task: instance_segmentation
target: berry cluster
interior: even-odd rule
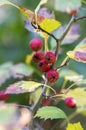
[[[41,50],[42,48],[43,43],[42,43],[41,39],[37,38],[35,38],[31,40],[30,43],[30,47],[35,53],[33,55],[32,60],[36,63],[37,63],[39,70],[43,72],[46,72],[46,77],[48,81],[52,83],[58,80],[59,76],[58,72],[56,72],[58,71],[52,68],[52,64],[55,63],[56,59],[56,58],[55,54],[51,51],[46,52],[45,54],[38,50]]]

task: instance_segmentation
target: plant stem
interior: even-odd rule
[[[42,99],[43,95],[46,91],[46,86],[45,86],[44,86],[40,95],[37,100],[32,107],[33,116],[38,109],[40,105],[40,103]],[[45,82],[45,85],[47,84],[47,79]]]
[[[63,40],[67,34],[74,23],[78,21],[86,18],[86,15],[81,17],[78,17],[78,18],[74,15],[73,15],[68,24],[65,30],[64,31],[64,32],[60,39],[56,38],[57,37],[52,34],[48,32],[42,28],[41,29],[40,25],[34,24],[33,22],[31,23],[34,28],[37,29],[42,30],[40,31],[44,32],[54,39],[56,42],[57,43],[55,53],[55,55],[58,59],[58,56],[60,45]],[[54,67],[54,64],[53,65]]]
[[[72,26],[74,22],[75,16],[72,16],[72,17],[67,26],[65,30],[64,31],[63,35],[61,36],[60,41],[62,42],[65,37],[69,31]]]
[[[48,37],[46,35],[44,38],[45,42],[44,45],[45,43],[45,54],[48,50],[48,42],[47,44],[48,40]]]
[[[66,79],[64,79],[63,86],[62,84],[61,90],[63,90],[66,86],[68,80]]]
[[[74,15],[73,15],[66,28],[64,31],[63,35],[61,36],[60,41],[64,41],[63,40],[67,34],[74,23],[78,21],[86,18],[86,15],[81,17],[77,17]]]
[[[68,57],[67,56],[63,62],[62,62],[61,66],[60,66],[55,69],[59,69],[63,67],[68,65],[70,58]]]
[[[85,16],[75,18],[75,22],[86,18],[86,14]]]
[[[71,122],[69,121],[77,115],[77,112],[75,111],[70,115],[68,117],[68,122]],[[64,120],[61,125],[60,128],[64,128],[65,124],[66,126],[67,121],[65,120]]]
[[[35,25],[35,23],[31,22],[32,26],[36,29],[38,29],[47,34],[55,40],[57,41],[58,39],[52,34],[48,32],[42,28],[41,29],[40,25]]]

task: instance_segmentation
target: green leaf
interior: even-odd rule
[[[33,72],[33,68],[29,65],[23,64],[25,63],[22,63],[18,64],[12,66],[14,67],[11,67],[11,71],[10,69],[12,77],[17,78],[21,78],[25,76],[27,77],[31,76]]]
[[[6,62],[8,63],[5,63],[1,65],[0,66],[0,86],[5,82],[7,82],[5,81],[11,77],[10,68],[14,65],[10,62]],[[4,77],[4,78],[3,79],[3,77]]]
[[[54,0],[54,5],[56,10],[59,10],[64,12],[68,12],[70,10],[75,9],[79,9],[81,6],[81,0]]]
[[[33,72],[33,68],[29,65],[27,65],[23,63],[18,64],[14,65],[13,64],[12,62],[7,62],[1,65],[0,66],[0,87],[5,81],[6,83],[6,80],[12,77],[15,78],[21,78],[25,76],[27,77],[31,76],[31,75]]]
[[[12,123],[10,122],[12,121],[14,120],[12,120],[16,113],[16,107],[14,105],[10,104],[1,103],[0,106],[0,124],[5,125]]]
[[[86,1],[85,0],[81,0],[82,3],[86,4]]]
[[[76,103],[77,108],[77,112],[79,112],[86,111],[86,99],[85,101],[86,93],[86,88],[84,87],[78,87],[80,88],[71,89],[66,95],[66,97],[71,97],[75,98],[77,105]]]
[[[59,76],[65,78],[65,80],[74,81],[72,82],[82,81],[83,77],[83,75],[81,75],[74,71],[69,69],[64,69],[60,70],[59,74],[61,75]]]
[[[68,124],[66,130],[84,130],[80,123],[80,122],[72,124],[70,123]]]
[[[46,18],[39,24],[41,28],[48,32],[52,32],[53,31],[62,25],[61,24],[60,22],[55,20],[56,19],[50,19]]]
[[[77,45],[75,49],[73,51],[69,51],[68,50],[67,55],[74,60],[77,60],[75,61],[86,63],[86,38],[82,41],[81,42],[81,43]]]
[[[60,109],[56,107],[52,106],[46,106],[41,108],[37,111],[37,112],[35,116],[35,117],[39,117],[39,118],[47,120],[48,119],[60,119],[61,118],[62,119],[67,118],[65,113]]]
[[[7,0],[0,0],[0,6],[5,5],[10,5],[15,7],[22,12],[25,16],[29,18],[29,19],[31,22],[34,17],[34,13],[32,11],[17,5]]]
[[[19,81],[19,82],[12,84],[6,89],[6,93],[11,94],[17,94],[22,93],[31,92],[35,91],[35,89],[41,86],[45,86],[49,88],[55,93],[56,93],[54,89],[51,87],[47,85],[43,84],[33,81]]]
[[[20,11],[20,7],[15,4],[10,2],[11,1],[5,0],[0,0],[0,6],[7,4],[5,5],[11,5],[19,9]]]

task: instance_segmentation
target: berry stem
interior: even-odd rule
[[[44,37],[45,43],[44,41],[45,47],[45,54],[48,50],[48,37],[46,36]]]
[[[68,65],[70,58],[68,57],[66,57],[62,64],[58,67],[57,66],[56,70]]]
[[[77,112],[75,111],[70,115],[68,116],[68,120],[66,120],[65,120],[61,123],[60,128],[64,128],[67,122],[68,121],[70,124],[71,119],[75,117],[77,114]]]
[[[68,80],[66,79],[65,78],[60,91],[64,89],[66,86]]]
[[[81,81],[82,80],[77,80],[79,81],[75,82],[72,84],[66,89],[65,94],[68,93],[71,88],[75,85]]]
[[[45,33],[49,35],[51,37],[56,41],[58,41],[58,39],[52,34],[48,32],[42,28],[41,29],[40,25],[35,25],[35,23],[31,22],[32,26],[36,29],[40,30]]]

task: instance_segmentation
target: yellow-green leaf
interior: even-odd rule
[[[48,32],[52,32],[53,31],[62,25],[61,24],[60,22],[55,20],[56,19],[50,19],[46,18],[39,24],[41,28]]]
[[[66,130],[84,130],[80,123],[80,122],[72,124],[70,123],[68,124]]]
[[[10,124],[13,124],[13,122],[12,122],[15,117],[15,114],[16,114],[17,108],[13,104],[5,104],[5,103],[0,103],[0,126],[2,125],[10,125]],[[0,128],[1,128],[1,127]]]
[[[33,53],[27,55],[25,60],[26,64],[30,64],[32,60],[32,57]]]
[[[71,89],[66,95],[66,97],[74,97],[76,101],[77,111],[78,112],[86,111],[86,98],[85,100],[86,94],[86,88],[84,87],[78,87],[80,88]]]
[[[32,12],[32,11],[25,8],[17,5],[7,0],[0,0],[0,6],[5,5],[10,5],[15,7],[19,10],[26,16],[30,19],[29,20],[33,21],[31,20],[34,19],[35,15],[34,16],[34,12]]]
[[[81,75],[78,73],[72,70],[68,69],[62,69],[61,71],[60,69],[59,75],[60,73],[60,77],[62,77],[66,80],[73,81],[73,82],[82,81],[83,77],[83,75]]]
[[[35,89],[41,86],[45,86],[49,88],[55,93],[57,92],[51,87],[47,85],[43,84],[33,81],[19,81],[19,82],[12,84],[6,89],[6,93],[11,94],[17,94],[22,93],[31,92],[35,91]]]
[[[86,63],[86,38],[82,41],[81,42],[81,43],[76,46],[76,48],[72,51],[68,51],[67,54],[69,57],[79,62],[81,62]]]

